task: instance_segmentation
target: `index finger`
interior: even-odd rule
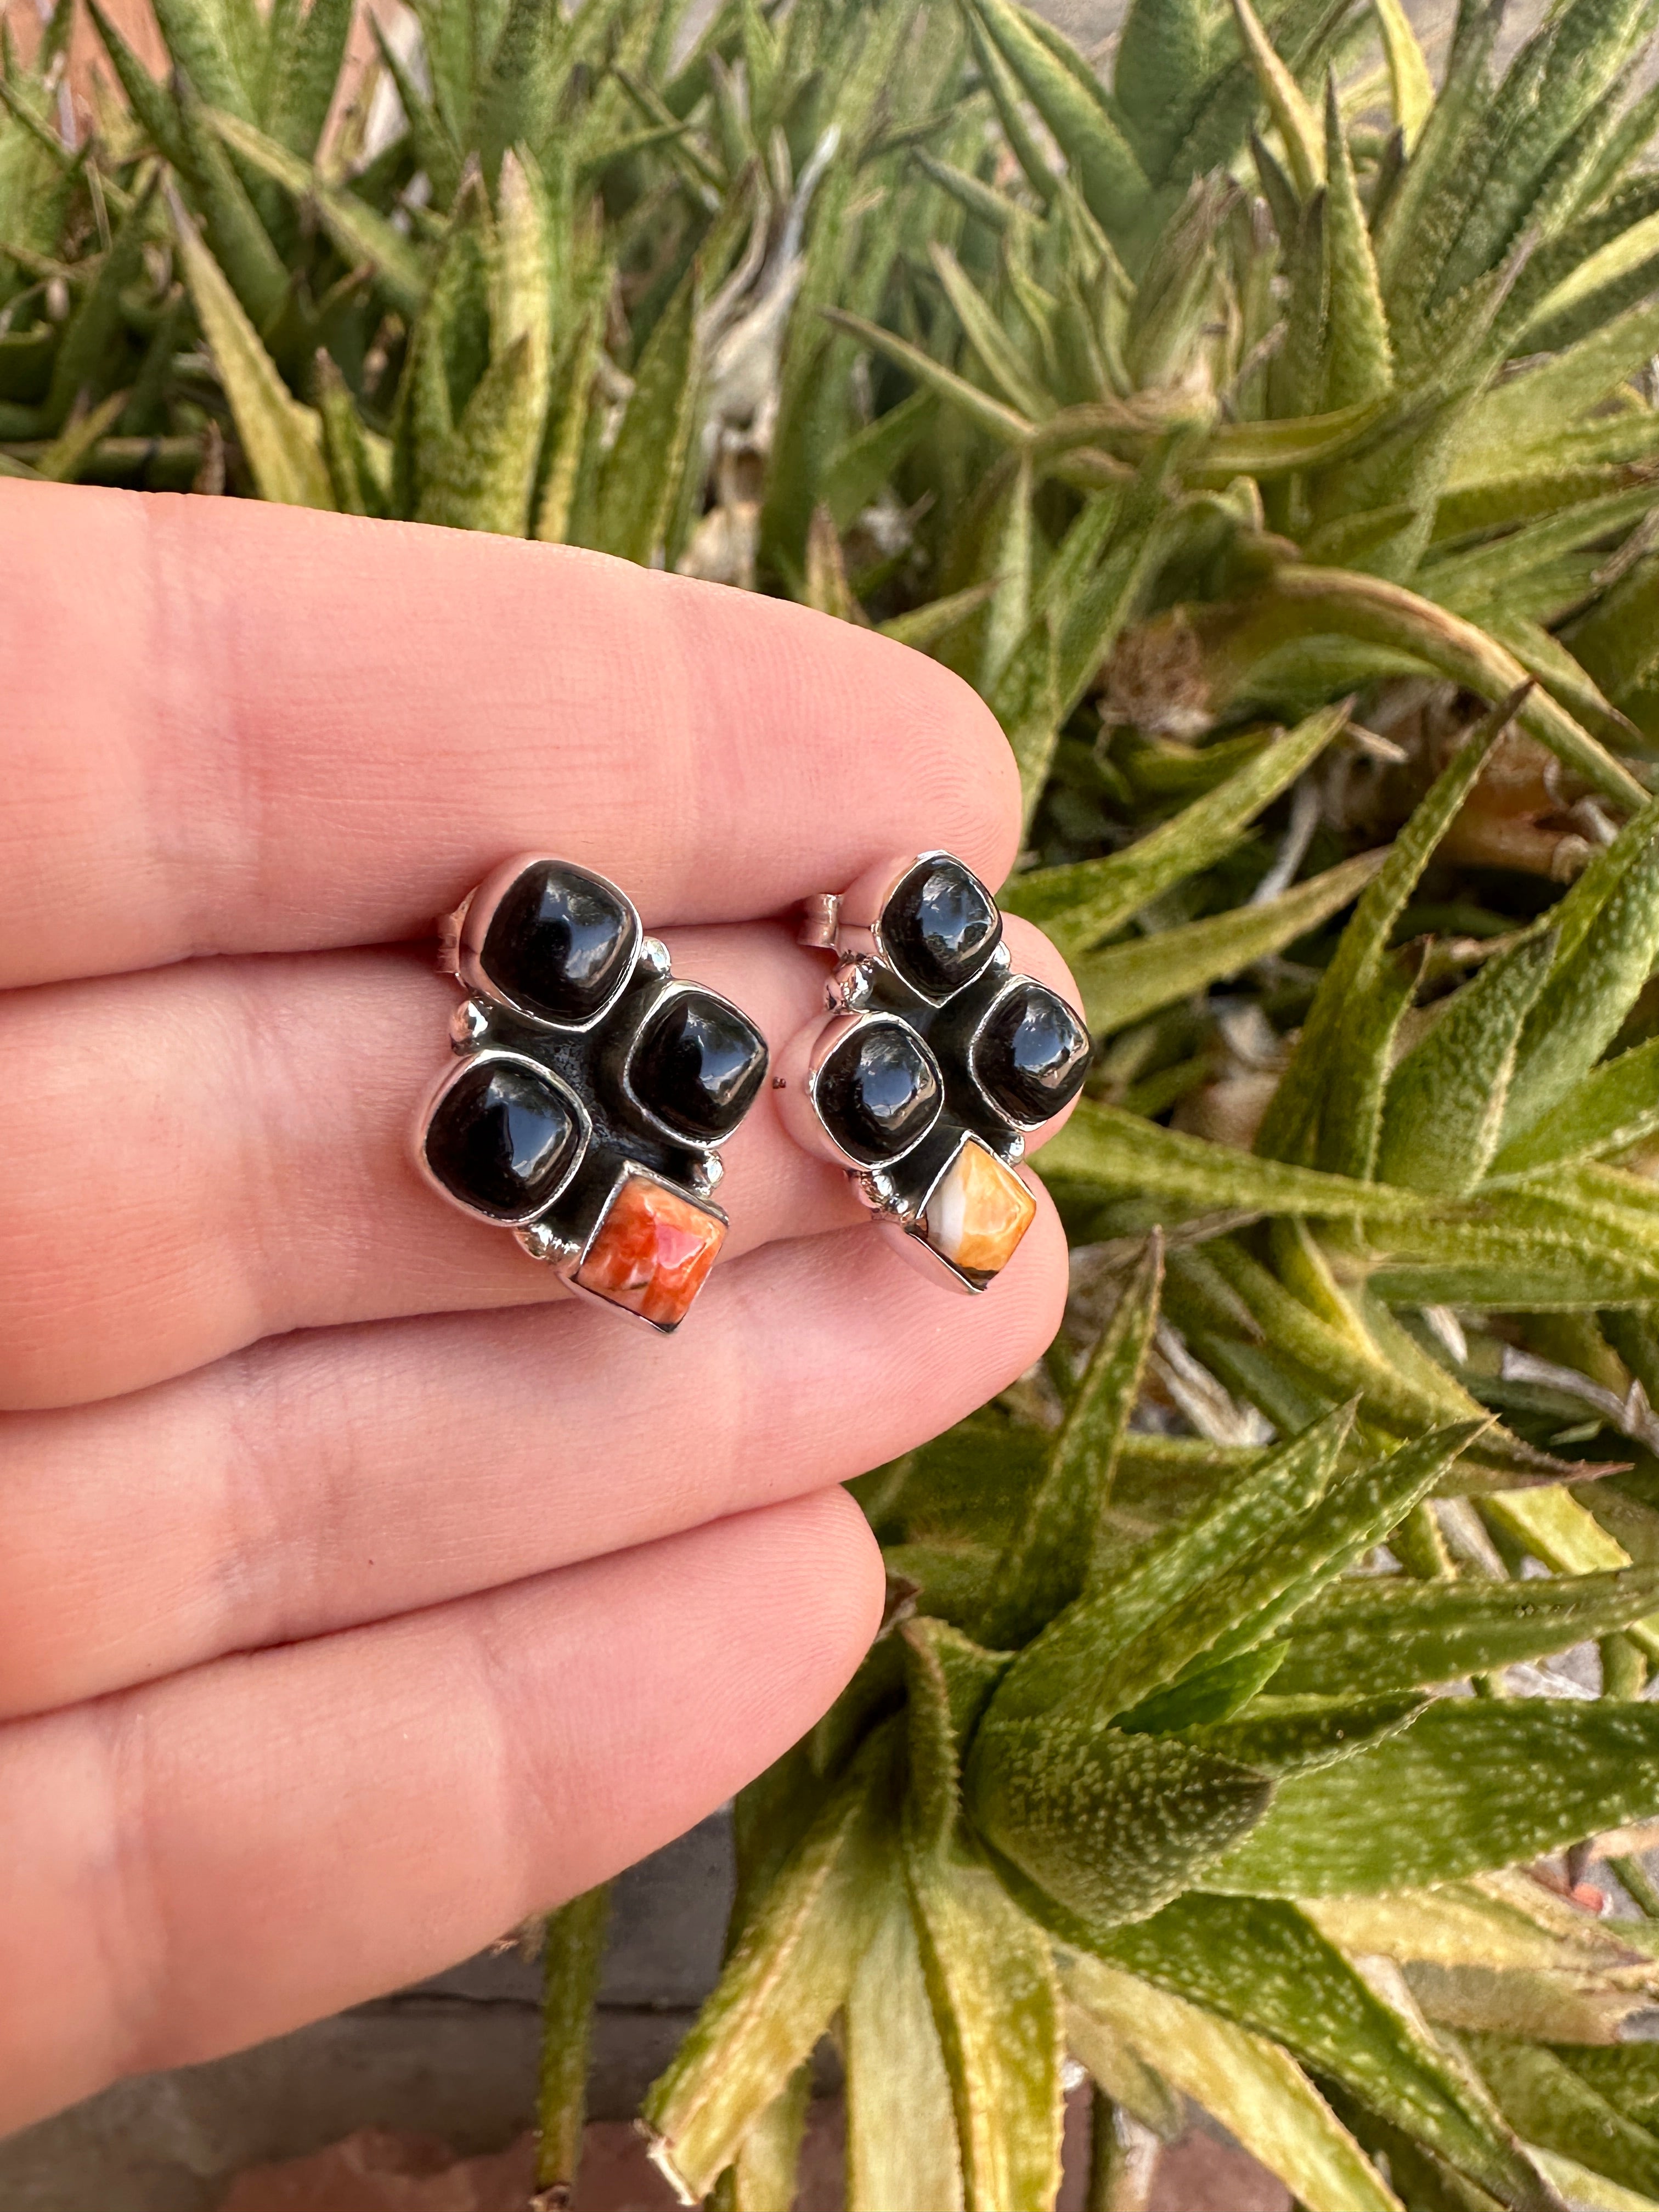
[[[565,548],[237,501],[7,482],[0,484],[1,864],[9,892],[0,987],[135,969],[201,953],[313,949],[416,936],[507,852],[543,848],[590,865],[622,883],[651,926],[760,917],[817,890],[838,890],[888,853],[948,847],[994,884],[1012,863],[1018,831],[1018,779],[1006,740],[973,691],[939,665],[874,634],[790,605]]]

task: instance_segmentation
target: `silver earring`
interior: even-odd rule
[[[718,1151],[751,1107],[768,1069],[767,1047],[757,1026],[729,1000],[700,984],[674,978],[666,947],[645,934],[633,902],[604,876],[550,855],[522,855],[503,861],[441,923],[441,965],[466,993],[450,1024],[458,1064],[443,1072],[421,1105],[415,1129],[415,1162],[431,1188],[466,1213],[512,1231],[526,1254],[554,1267],[574,1291],[669,1333],[684,1319],[715,1260],[729,1223],[710,1196],[723,1172]]]
[[[1026,1136],[1067,1104],[1083,1086],[1091,1052],[1086,1029],[1068,1004],[1045,984],[1012,970],[994,897],[964,864],[946,852],[931,852],[873,868],[847,892],[809,900],[800,939],[836,957],[825,996],[830,1018],[803,1032],[788,1048],[775,1084],[787,1125],[804,1146],[845,1168],[862,1200],[899,1248],[940,1279],[971,1292],[983,1290],[1011,1258],[1036,1214],[1035,1198],[1018,1170]]]

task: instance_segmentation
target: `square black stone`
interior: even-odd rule
[[[710,990],[690,987],[670,993],[649,1018],[635,1046],[629,1066],[629,1082],[639,1102],[669,1128],[695,1144],[716,1143],[737,1127],[754,1100],[765,1075],[769,1052],[761,1033],[738,1007]]]
[[[946,998],[978,975],[1000,941],[1003,920],[991,893],[963,863],[946,854],[919,861],[901,880],[885,902],[879,922],[883,945],[902,979],[929,999]]]
[[[815,1085],[816,1103],[826,1129],[848,1158],[868,1168],[896,1159],[924,1137],[942,1109],[944,1087],[939,1067],[924,1042],[905,1024],[891,1018],[864,1022],[833,1047],[817,1071]]]
[[[1087,1076],[1092,1049],[1088,1032],[1071,1006],[1053,990],[1031,978],[1019,978],[997,1000],[973,1044],[971,1071],[994,1104],[1018,1125],[1034,1127],[1060,1111],[1079,1092]]]
[[[525,869],[501,896],[485,933],[479,963],[490,986],[510,1004],[551,1024],[580,1024],[594,1017],[619,988],[634,958],[641,932],[631,905],[605,879],[566,862],[540,860]]]
[[[568,1095],[551,1076],[520,1062],[485,1057],[468,1066],[442,1094],[425,1133],[425,1158],[437,1181],[465,1207],[508,1223],[526,1220],[554,1195],[575,1163],[585,1139],[582,1121]]]

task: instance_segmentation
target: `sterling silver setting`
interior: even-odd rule
[[[710,1196],[724,1173],[719,1150],[739,1126],[763,1083],[769,1056],[759,1030],[734,1003],[702,985],[674,977],[666,946],[646,935],[633,902],[609,879],[553,855],[529,854],[503,860],[439,926],[439,966],[465,993],[448,1024],[453,1058],[421,1100],[412,1134],[415,1166],[430,1188],[471,1217],[510,1231],[528,1256],[553,1268],[575,1294],[668,1334],[683,1321],[717,1255],[729,1223]]]
[[[970,1294],[983,1291],[1016,1249],[1036,1209],[1020,1166],[1028,1137],[1077,1096],[1087,1075],[1091,1046],[1081,1020],[1057,992],[1015,969],[1002,939],[1002,917],[990,892],[955,855],[935,850],[882,864],[841,895],[820,893],[805,902],[799,941],[836,957],[825,989],[825,1017],[791,1042],[773,1083],[785,1123],[803,1147],[840,1166],[885,1237],[934,1279]]]

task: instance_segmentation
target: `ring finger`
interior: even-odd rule
[[[709,1286],[696,1337],[656,1343],[583,1306],[440,1316],[295,1336],[148,1391],[86,1408],[0,1419],[0,1718],[64,1705],[240,1650],[297,1642],[647,1541],[842,1480],[921,1443],[1017,1376],[1051,1340],[1065,1289],[1064,1236],[1048,1201],[991,1299],[945,1297],[866,1230],[772,1245],[721,1271]]]

